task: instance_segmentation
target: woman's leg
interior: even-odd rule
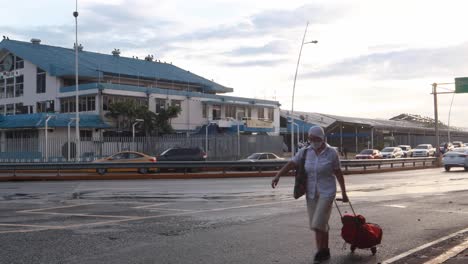
[[[315,231],[316,239],[317,250],[319,251],[328,248],[329,232],[321,231],[316,229]]]

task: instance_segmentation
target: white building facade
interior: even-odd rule
[[[279,135],[280,125],[280,104],[276,101],[228,96],[224,94],[233,90],[170,64],[154,60],[149,56],[143,60],[121,57],[118,49],[108,55],[85,51],[79,47],[79,88],[80,135],[96,137],[114,129],[111,120],[107,119],[105,114],[113,102],[132,100],[143,105],[147,105],[148,109],[156,113],[170,105],[176,105],[182,109],[178,117],[171,120],[171,125],[177,132],[194,133],[211,123],[215,123],[227,133],[235,132],[239,129],[241,133],[266,133],[270,135]],[[76,91],[75,81],[74,50],[40,44],[40,40],[33,39],[29,42],[4,39],[0,44],[0,114],[4,117],[0,121],[1,138],[5,138],[7,132],[12,132],[16,138],[28,133],[40,139],[44,129],[45,116],[54,114],[57,120],[49,123],[49,128],[53,128],[56,135],[68,135],[67,128],[76,110],[75,99]],[[81,116],[90,116],[89,122],[82,120]],[[19,117],[27,114],[29,118]],[[73,137],[74,129],[70,129]]]

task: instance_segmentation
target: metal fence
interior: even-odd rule
[[[97,139],[89,138],[82,138],[80,142],[81,161],[91,161],[98,158],[105,157],[121,151],[129,150],[141,152],[151,155],[157,155],[169,148],[174,147],[199,147],[206,152],[209,160],[234,160],[242,158],[254,152],[271,152],[281,155],[283,140],[281,136],[253,135],[207,135],[194,135],[178,134],[176,135],[167,135],[159,137],[137,137],[134,139],[131,137],[109,137]],[[55,162],[76,161],[76,144],[73,140],[69,143],[66,137],[49,137],[47,147],[45,141],[36,138],[20,139],[5,139],[4,142],[0,142],[0,162]]]

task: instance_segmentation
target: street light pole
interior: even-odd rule
[[[240,112],[236,112],[236,116],[237,128],[237,150],[238,158],[240,158],[240,129],[239,124],[238,113]]]
[[[76,8],[74,12],[73,11],[73,15],[75,18],[75,87],[75,99],[76,115],[75,119],[76,123],[75,129],[76,127],[76,160],[79,161],[81,156],[80,141],[79,117],[79,98],[78,77],[78,24],[77,20],[78,14],[77,8],[78,4],[77,5],[78,0],[76,0]]]
[[[451,142],[451,137],[450,124],[451,110],[454,99],[455,93],[453,93],[453,94],[449,110],[448,119],[448,125],[447,123],[448,129],[448,141],[446,142]]]
[[[436,152],[438,158],[440,153],[439,142],[439,132],[438,119],[438,115],[437,96],[437,83],[433,83],[432,86],[433,86],[434,104],[434,108],[435,126],[435,134],[436,140],[435,138],[436,148]]]
[[[45,123],[45,157],[47,163],[48,161],[48,123],[50,119],[54,117],[55,116],[49,116],[49,114],[46,118]]]
[[[215,124],[217,123],[212,122],[208,122],[207,126],[206,127],[205,143],[205,151],[207,154],[208,156],[208,129],[210,125]]]
[[[132,125],[132,143],[134,150],[136,150],[135,147],[135,126],[140,122],[144,122],[144,120],[142,119],[135,119],[135,121]]]
[[[71,159],[71,149],[70,151],[71,145],[70,141],[71,137],[71,128],[70,130],[71,124],[74,120],[75,121],[76,118],[71,118],[70,121],[69,121],[67,126],[68,130],[68,134],[67,143],[68,141],[67,150],[67,161],[70,161]]]
[[[291,119],[292,117],[291,124],[295,123],[294,122],[294,116],[293,118],[294,110],[294,106],[295,90],[297,75],[303,46],[305,44],[313,43],[314,44],[319,43],[316,40],[308,42],[304,42],[305,40],[309,22],[307,22],[303,38],[302,40],[299,54],[295,73],[293,85],[292,99],[291,112]],[[295,153],[294,144],[294,127],[295,126],[291,125],[291,149],[292,155],[293,157]]]

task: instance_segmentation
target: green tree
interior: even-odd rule
[[[144,105],[139,105],[132,101],[126,101],[124,102],[118,102],[110,104],[109,111],[106,116],[116,121],[117,127],[120,130],[132,131],[132,125],[136,119],[143,119],[144,121],[137,124],[136,129],[144,131],[147,136],[172,133],[174,132],[169,119],[177,117],[181,110],[178,106],[170,106],[166,109],[161,110],[158,114],[151,111]]]

